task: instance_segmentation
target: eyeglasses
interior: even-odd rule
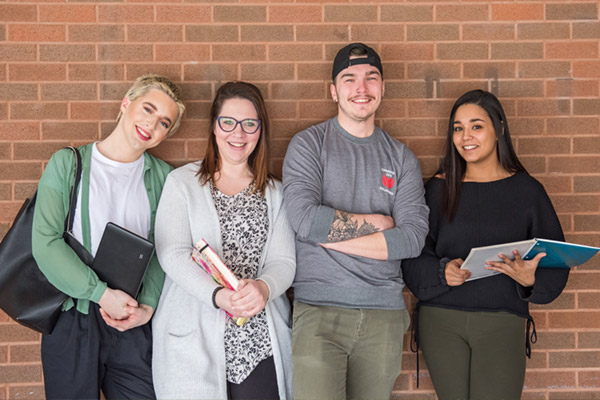
[[[221,116],[217,118],[218,125],[221,129],[226,132],[231,132],[235,130],[238,124],[240,125],[243,131],[247,134],[253,134],[258,131],[261,125],[261,121],[258,119],[252,119],[250,118],[239,121],[231,117]]]

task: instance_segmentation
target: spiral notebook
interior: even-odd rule
[[[138,295],[144,276],[154,253],[154,244],[146,239],[113,223],[108,222],[100,242],[92,267],[102,281],[106,282],[110,288],[122,290],[134,298]]]

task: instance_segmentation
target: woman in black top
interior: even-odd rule
[[[527,262],[517,252],[501,256],[503,262],[490,262],[488,268],[501,273],[486,278],[469,281],[470,271],[459,269],[471,248],[524,240],[536,237],[563,241],[564,237],[557,216],[542,185],[528,174],[514,152],[504,111],[498,99],[489,92],[475,90],[466,93],[455,102],[450,115],[445,156],[437,174],[426,183],[426,198],[430,211],[430,230],[422,254],[417,258],[404,261],[402,267],[406,284],[419,300],[419,318],[413,322],[418,326],[417,342],[422,348],[435,389],[440,399],[520,399],[525,373],[525,354],[530,355],[529,338],[535,339],[535,328],[529,312],[529,302],[543,304],[552,301],[560,294],[568,279],[569,269],[536,268],[544,253]]]

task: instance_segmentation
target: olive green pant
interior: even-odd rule
[[[294,308],[292,341],[293,351],[293,370],[294,400],[338,399],[389,400],[395,382],[401,370],[403,336],[409,325],[409,316],[406,310],[353,309],[324,306],[314,306],[296,301]]]
[[[419,314],[419,335],[420,343],[435,390],[439,400],[520,400],[524,381],[526,364],[525,354],[526,336],[526,319],[506,312],[469,312],[435,307],[421,306]]]

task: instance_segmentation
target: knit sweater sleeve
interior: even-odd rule
[[[533,196],[533,200],[529,202],[529,231],[528,236],[532,238],[540,238],[560,241],[564,241],[564,235],[558,218],[551,202],[541,183],[535,181],[536,185],[535,192]],[[549,303],[558,297],[564,288],[568,280],[569,272],[569,268],[537,268],[535,275],[535,282],[533,288],[525,288],[517,283],[517,290],[521,299],[532,303],[543,304]]]
[[[426,185],[426,201],[429,208],[429,232],[426,238],[424,247],[420,256],[411,259],[407,259],[402,262],[402,269],[404,282],[414,295],[420,300],[428,300],[439,296],[449,291],[450,289],[445,280],[444,273],[445,264],[449,259],[438,257],[435,252],[437,240],[440,214],[441,196],[441,186],[432,179]]]

